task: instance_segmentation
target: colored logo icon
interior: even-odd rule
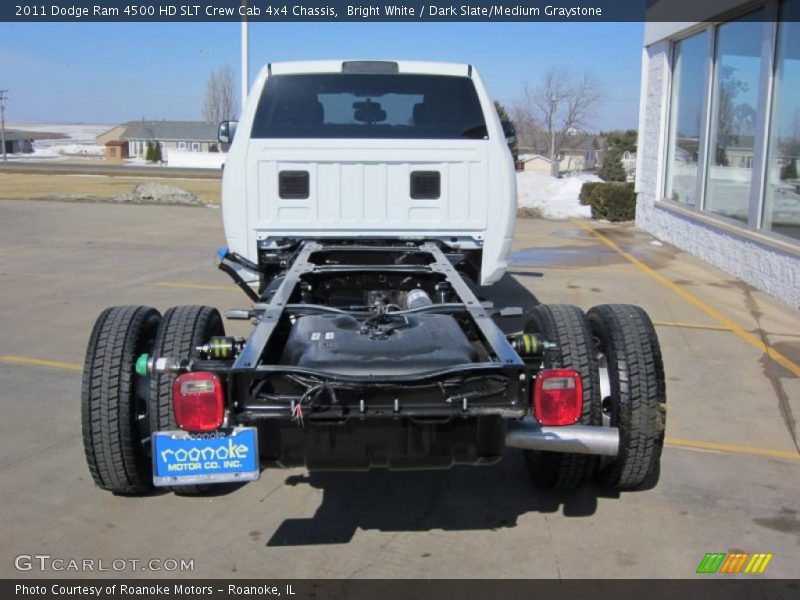
[[[703,574],[715,574],[764,573],[769,563],[773,557],[773,553],[754,553],[736,552],[728,554],[723,552],[716,553],[706,553],[697,568],[696,573]]]

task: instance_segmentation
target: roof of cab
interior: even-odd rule
[[[379,63],[384,62],[397,63],[399,73],[430,74],[460,76],[470,76],[472,65],[461,63],[454,63],[419,61],[369,60],[355,60],[288,61],[272,63],[264,68],[269,68],[272,74],[325,73],[342,73],[343,64],[349,62],[356,62]]]

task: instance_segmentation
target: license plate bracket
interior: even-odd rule
[[[192,433],[180,430],[156,432],[152,434],[153,482],[155,486],[173,486],[252,481],[259,478],[258,441],[257,429],[253,427],[229,427],[206,433]]]

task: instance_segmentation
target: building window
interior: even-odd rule
[[[800,240],[800,62],[800,0],[769,0],[763,7],[738,19],[706,27],[702,32],[673,42],[668,130],[664,159],[664,198],[736,221],[751,229],[778,235],[788,241]],[[712,65],[709,76],[706,64]]]
[[[192,145],[192,151],[195,152],[200,152],[201,149],[200,144],[201,143],[193,142]]]
[[[182,142],[182,141],[177,143],[177,148],[180,150],[185,150],[187,149],[187,145],[186,142]]]
[[[800,239],[800,179],[798,173],[800,158],[800,21],[800,0],[786,0],[781,4],[778,28],[770,139],[763,211],[763,228],[795,239]]]
[[[693,206],[697,205],[696,196],[698,173],[699,146],[703,109],[703,91],[706,75],[705,68],[708,51],[708,35],[705,31],[674,43],[673,72],[670,123],[670,136],[667,160],[666,197],[679,202]]]
[[[764,30],[762,9],[737,20],[720,25],[717,29],[714,74],[712,92],[712,110],[708,151],[708,168],[704,209],[746,224],[748,220],[752,175],[752,159],[755,149],[755,137],[759,107],[765,104],[759,97],[762,39]]]

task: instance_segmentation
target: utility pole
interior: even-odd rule
[[[242,91],[241,95],[242,113],[243,113],[249,90],[249,23],[246,15],[242,17],[241,26],[241,81]],[[248,0],[243,0],[242,5],[246,12],[248,5]]]
[[[7,162],[5,130],[5,121],[4,117],[5,105],[7,98],[6,93],[10,90],[4,90],[0,89],[0,145],[2,148],[2,156],[3,162]]]

